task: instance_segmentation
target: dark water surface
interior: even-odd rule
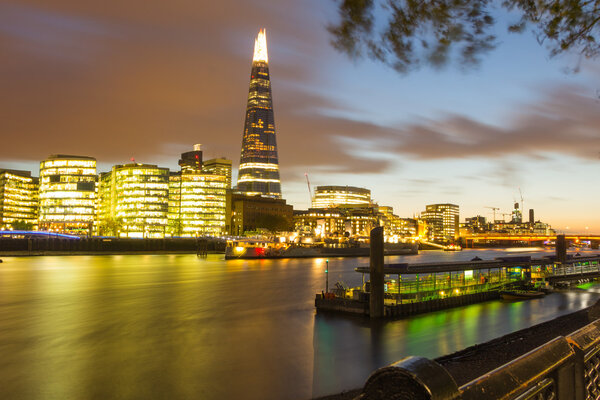
[[[0,267],[0,399],[304,399],[359,387],[374,369],[409,355],[418,355],[433,358],[591,305],[600,295],[593,287],[586,292],[555,293],[542,299],[523,302],[491,302],[376,324],[360,318],[315,314],[314,295],[325,287],[324,259],[226,261],[217,255],[203,259],[190,255],[128,255],[124,256],[89,256],[5,258]],[[386,262],[421,262],[439,260],[467,260],[477,256],[486,260],[508,253],[496,250],[471,250],[460,252],[424,252],[417,256],[388,258]],[[368,258],[332,259],[329,263],[330,286],[340,279],[351,285],[360,285],[361,276],[352,270],[359,265],[368,265]]]

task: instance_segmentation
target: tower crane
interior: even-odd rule
[[[311,207],[312,203],[312,192],[310,183],[309,179],[308,174],[306,171],[305,174],[304,174],[306,178],[308,188],[309,196],[309,208]]]
[[[500,209],[496,207],[491,207],[487,206],[484,208],[492,209],[493,211],[493,222],[497,221],[496,220],[496,211]]]

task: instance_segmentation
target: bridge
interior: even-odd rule
[[[479,234],[470,234],[462,235],[461,239],[465,241],[467,247],[472,247],[473,243],[482,242],[486,243],[493,242],[517,242],[536,243],[551,242],[556,241],[557,235],[535,234],[515,234],[493,233],[481,233]],[[600,243],[600,235],[596,234],[576,234],[574,235],[564,235],[567,242],[578,243],[585,241],[589,241],[593,248],[597,248]]]

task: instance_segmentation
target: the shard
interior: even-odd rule
[[[270,78],[269,74],[266,38],[266,32],[262,29],[256,37],[245,121],[237,186],[238,190],[248,195],[258,195],[275,198],[281,198],[281,190],[274,119]]]

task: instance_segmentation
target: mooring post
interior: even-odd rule
[[[564,265],[566,261],[567,246],[566,239],[564,234],[560,235],[557,235],[556,240],[555,247],[557,262],[559,262]]]
[[[383,317],[384,311],[384,272],[383,274],[384,258],[383,227],[377,227],[372,229],[370,235],[370,318],[378,318]]]

